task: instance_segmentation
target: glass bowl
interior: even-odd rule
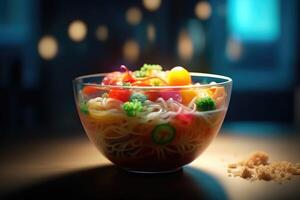
[[[113,163],[122,168],[132,172],[155,173],[171,172],[177,170],[196,159],[209,145],[218,133],[222,125],[228,106],[230,100],[232,84],[231,78],[219,75],[200,73],[190,73],[194,84],[186,86],[114,86],[101,85],[102,80],[107,74],[103,73],[78,77],[73,82],[76,105],[82,125],[91,142],[95,145],[102,154]],[[147,98],[143,103],[142,108],[136,113],[129,114],[124,111],[124,104],[129,98],[128,94],[134,93],[144,94]],[[215,104],[214,109],[203,109],[199,111],[196,99],[200,96],[204,96],[208,95],[214,99]],[[120,100],[107,97],[113,93],[118,96]],[[87,94],[83,92],[84,88],[88,88],[91,92]]]

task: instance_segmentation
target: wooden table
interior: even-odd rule
[[[179,172],[170,174],[156,175],[133,174],[121,170],[104,158],[88,140],[83,132],[80,136],[38,138],[16,142],[10,141],[2,145],[0,153],[0,193],[2,197],[11,198],[26,198],[31,199],[35,196],[39,199],[46,197],[59,198],[63,195],[69,197],[97,197],[103,199],[122,199],[126,198],[139,199],[168,199],[172,198],[183,199],[300,199],[300,176],[293,177],[291,181],[281,184],[263,181],[251,182],[238,178],[231,178],[227,176],[226,167],[228,163],[247,157],[252,151],[263,150],[269,153],[272,160],[286,160],[294,162],[300,162],[300,139],[295,134],[288,137],[260,135],[249,136],[224,133],[220,133],[207,150],[199,158]]]

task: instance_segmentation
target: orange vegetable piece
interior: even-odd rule
[[[144,81],[137,81],[131,84],[133,86],[151,86],[151,84],[147,83]]]
[[[219,108],[223,106],[225,104],[226,96],[227,95],[224,87],[214,87],[216,86],[209,88],[207,91],[209,96],[214,99],[215,103],[216,103],[216,107]]]
[[[194,90],[190,89],[188,90],[183,90],[179,93],[181,93],[182,101],[182,102],[184,105],[188,105],[191,101],[193,98],[197,96],[197,92]]]
[[[178,66],[173,68],[172,68],[170,72],[168,73],[167,77],[167,81],[169,85],[173,86],[190,85],[192,82],[191,77],[188,71],[182,67]]]
[[[100,90],[100,89],[94,86],[85,86],[82,90],[82,92],[86,95],[90,96],[91,95],[97,94]]]

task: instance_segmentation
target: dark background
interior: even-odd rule
[[[197,0],[161,0],[158,8],[151,10],[144,1],[133,0],[129,1],[113,0],[109,1],[93,0],[88,1],[18,0],[0,0],[0,137],[33,134],[53,133],[62,134],[72,134],[82,130],[75,108],[72,87],[72,80],[79,75],[117,70],[121,64],[125,64],[131,69],[136,69],[144,63],[158,63],[168,69],[178,65],[184,66],[191,71],[216,73],[233,77],[234,84],[231,101],[224,127],[265,127],[286,127],[293,129],[300,123],[300,107],[299,32],[299,3],[295,0],[254,0],[250,1],[224,0],[201,1]],[[86,35],[76,42],[69,34],[70,25],[78,20],[86,26]],[[131,8],[135,8],[138,13],[131,16],[136,23],[131,24],[125,19]],[[52,43],[43,45],[46,56],[38,50],[44,39],[51,37]],[[47,54],[47,50],[51,51],[54,38],[58,47],[52,55]],[[95,34],[99,25],[103,29],[99,40]]]

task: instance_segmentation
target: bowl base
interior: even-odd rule
[[[129,169],[123,168],[121,168],[127,171],[132,173],[145,174],[163,174],[172,173],[182,170],[182,167],[181,167],[174,169],[170,170],[156,171],[143,171]]]

